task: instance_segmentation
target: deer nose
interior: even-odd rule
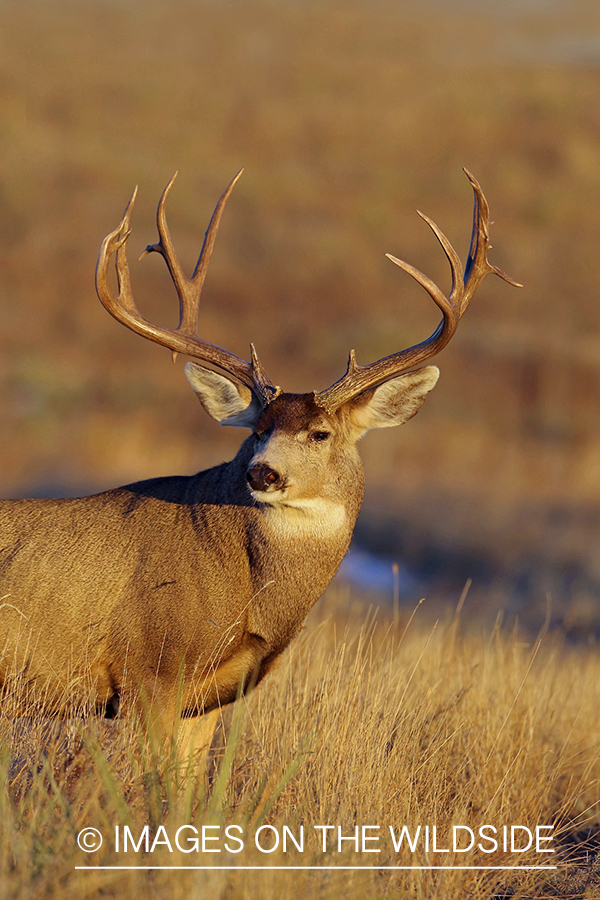
[[[275,491],[282,487],[284,480],[279,473],[266,464],[258,464],[249,467],[246,477],[251,489],[257,491]]]

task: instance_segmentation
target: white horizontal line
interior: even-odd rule
[[[284,866],[179,866],[129,866],[110,865],[106,866],[76,866],[75,870],[146,870],[217,870],[221,871],[250,870],[273,871],[300,870],[365,870],[380,871],[413,870],[487,870],[495,871],[506,870],[555,870],[559,867],[555,865],[479,866],[474,865],[452,866],[448,865],[430,866],[294,866],[290,865]]]

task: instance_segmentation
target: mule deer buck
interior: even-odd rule
[[[472,238],[465,271],[451,243],[430,219],[421,214],[439,241],[451,265],[452,287],[449,297],[412,265],[389,256],[425,289],[443,313],[441,323],[427,340],[365,366],[358,365],[352,350],[345,375],[325,390],[299,394],[284,393],[267,375],[252,346],[250,363],[204,340],[197,333],[200,296],[221,215],[239,175],[228,185],[212,216],[192,279],[182,272],[167,226],[165,208],[173,179],[162,194],[157,211],[158,242],[145,250],[163,255],[179,297],[180,323],[173,331],[153,324],[140,314],[133,299],[126,253],[135,192],[118,227],[104,239],[97,264],[96,285],[101,304],[120,322],[147,339],[215,368],[188,361],[184,371],[205,412],[221,424],[251,430],[233,460],[189,477],[158,477],[80,499],[4,501],[0,506],[0,612],[3,634],[0,658],[0,684],[6,694],[19,679],[30,700],[54,716],[80,700],[108,716],[129,698],[168,734],[177,733],[180,720],[206,715],[233,701],[239,692],[259,682],[300,629],[308,612],[329,584],[348,548],[362,499],[363,475],[356,442],[369,429],[399,425],[414,415],[439,377],[437,367],[414,368],[437,353],[448,343],[482,278],[491,272],[514,285],[518,284],[488,262],[488,206],[477,180],[466,172],[475,194]],[[109,286],[108,266],[115,257],[118,294]]]

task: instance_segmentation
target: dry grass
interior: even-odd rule
[[[103,896],[252,898],[260,896],[377,898],[390,895],[416,898],[567,897],[600,890],[591,865],[566,865],[564,855],[455,853],[393,852],[388,827],[437,825],[441,847],[453,825],[556,825],[557,849],[569,834],[598,829],[600,757],[600,671],[596,653],[568,649],[547,637],[526,641],[497,629],[485,634],[463,633],[459,617],[433,626],[420,621],[421,609],[408,626],[368,620],[330,593],[321,610],[278,667],[249,699],[238,704],[227,748],[210,791],[203,770],[188,770],[173,758],[152,758],[140,751],[140,738],[131,728],[95,738],[89,728],[72,727],[70,752],[46,735],[44,753],[30,748],[43,740],[41,723],[34,724],[29,751],[8,748],[15,726],[5,720],[3,762],[8,788],[2,795],[0,880],[3,895],[13,897]],[[269,871],[269,865],[532,865],[551,861],[561,866],[560,872],[420,871]],[[176,829],[187,824],[242,827],[245,846],[239,854],[225,852],[222,834],[219,853],[180,853],[173,842]],[[314,825],[340,825],[347,836],[358,826],[380,826],[379,854],[356,853],[346,841],[340,854],[333,838],[323,854]],[[163,824],[175,850],[159,844],[152,853],[114,851],[114,827],[128,824],[136,838],[148,824],[150,844]],[[264,824],[306,834],[303,854],[290,843],[287,852],[260,853],[253,845],[253,834]],[[199,865],[260,866],[259,871],[75,871],[75,865]],[[76,834],[87,825],[98,828],[106,837],[101,851],[87,855],[77,848]]]

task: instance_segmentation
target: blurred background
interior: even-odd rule
[[[177,301],[160,257],[134,261],[155,235],[154,214],[160,192],[175,170],[180,172],[169,202],[169,223],[182,263],[192,272],[211,211],[232,174],[245,167],[222,224],[203,296],[200,330],[204,337],[245,357],[252,339],[271,378],[291,392],[321,389],[342,375],[351,346],[363,364],[425,338],[437,324],[437,311],[425,292],[383,257],[386,250],[412,263],[449,288],[448,267],[436,240],[414,211],[419,207],[440,225],[464,259],[470,242],[472,195],[462,165],[478,176],[491,206],[493,261],[526,286],[519,290],[487,277],[451,345],[436,359],[443,375],[418,416],[404,428],[369,434],[362,443],[367,492],[345,576],[375,595],[414,602],[421,596],[456,601],[467,579],[472,579],[469,609],[537,625],[547,613],[573,637],[593,637],[600,619],[600,12],[597,0],[271,0],[204,0],[143,3],[136,0],[3,0],[0,4],[0,494],[6,497],[83,494],[146,477],[196,471],[234,455],[242,435],[235,429],[221,429],[201,411],[183,376],[183,362],[112,321],[96,299],[93,277],[100,240],[117,225],[134,184],[141,186],[129,242],[134,293],[145,315],[165,325],[177,324]]]

